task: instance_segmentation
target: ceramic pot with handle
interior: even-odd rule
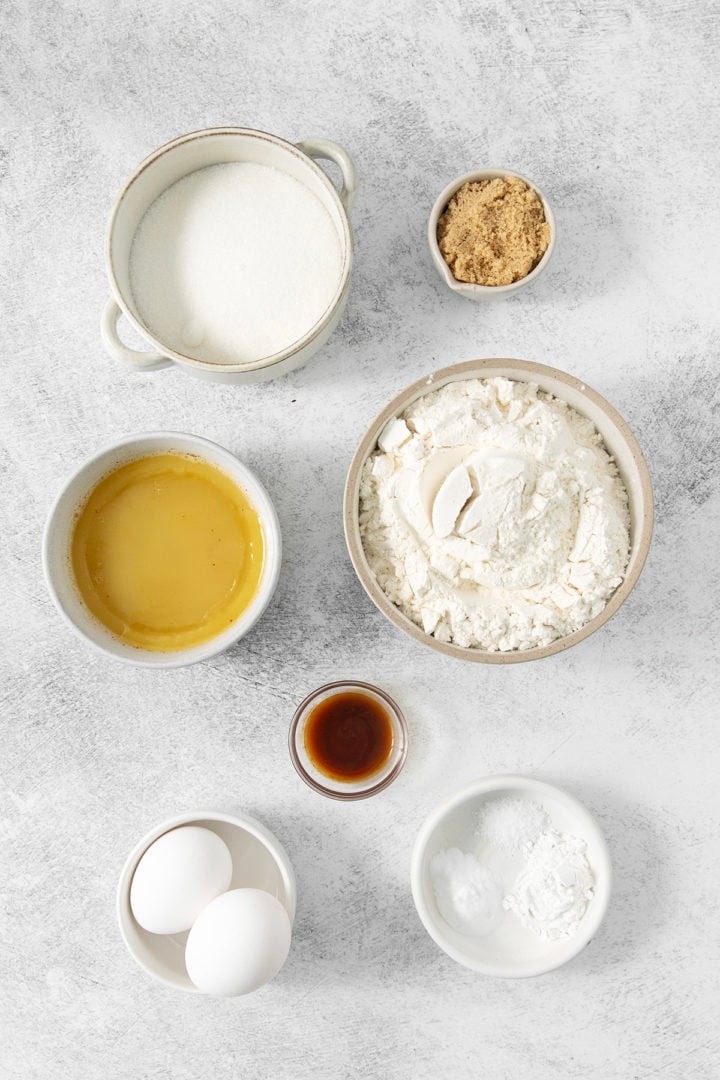
[[[351,158],[339,145],[327,139],[310,139],[294,144],[272,134],[248,128],[214,128],[183,135],[162,146],[145,159],[124,186],[115,203],[107,230],[105,259],[112,295],[103,312],[101,330],[107,352],[133,369],[148,372],[175,365],[198,377],[215,382],[253,384],[266,381],[301,367],[325,343],[339,322],[348,294],[352,262],[353,244],[349,215],[356,189],[356,172]],[[130,256],[133,239],[141,219],[152,204],[170,185],[201,168],[229,162],[244,162],[270,166],[284,172],[305,185],[318,198],[327,211],[336,230],[341,250],[342,269],[335,295],[322,317],[298,340],[280,352],[246,363],[213,363],[179,352],[158,339],[144,322],[133,297],[130,282]],[[118,333],[118,321],[122,315],[148,344],[149,351],[136,350],[123,343]],[[332,160],[341,170],[342,184],[339,192],[317,160]]]

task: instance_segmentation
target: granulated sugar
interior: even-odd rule
[[[326,208],[307,187],[289,175],[268,166],[246,163],[225,163],[200,169],[174,184],[153,202],[141,221],[132,244],[130,271],[132,291],[142,319],[159,341],[193,358],[220,363],[248,363],[281,351],[305,335],[325,313],[335,297],[341,277],[342,259],[339,237]]]

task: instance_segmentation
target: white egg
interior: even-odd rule
[[[138,863],[131,883],[130,902],[134,918],[145,930],[157,934],[173,934],[189,930],[203,909],[213,900],[228,889],[232,875],[232,862],[230,852],[224,841],[214,831],[198,826],[183,826],[163,834],[145,852]]]
[[[223,996],[236,996],[253,992],[272,979],[282,967],[289,952],[291,937],[290,919],[283,905],[271,894],[259,889],[245,888],[227,892],[213,900],[202,912],[193,926],[187,940],[185,957],[188,974],[195,986],[204,993]]]

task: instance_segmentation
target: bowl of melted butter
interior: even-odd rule
[[[50,513],[43,542],[43,566],[50,595],[69,626],[91,644],[115,658],[143,666],[172,667],[194,663],[221,652],[244,636],[262,615],[276,587],[281,561],[281,538],[277,516],[267,492],[252,471],[223,447],[196,436],[171,432],[158,432],[126,438],[95,455],[65,484]]]

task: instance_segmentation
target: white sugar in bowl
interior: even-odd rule
[[[142,162],[120,192],[111,215],[106,240],[106,268],[112,293],[102,316],[101,329],[106,351],[138,372],[174,366],[209,381],[248,384],[266,381],[301,367],[327,340],[339,321],[348,295],[354,245],[349,217],[356,186],[355,168],[347,152],[329,139],[308,139],[295,145],[275,135],[247,128],[215,128],[186,134],[160,147]],[[149,352],[128,347],[117,333],[121,315],[147,344]],[[339,191],[315,159],[332,161],[341,169],[342,185]]]

